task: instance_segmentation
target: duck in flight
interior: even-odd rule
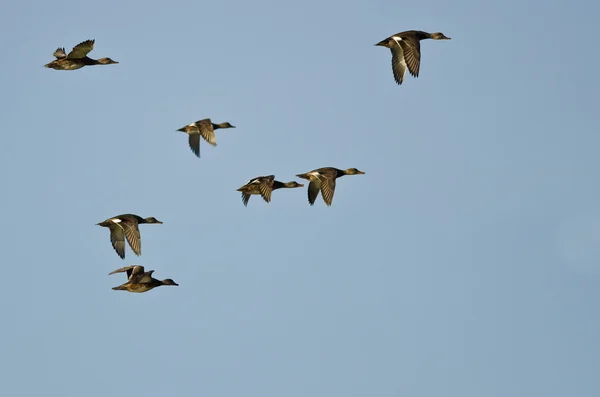
[[[77,45],[67,54],[66,53],[64,48],[58,48],[53,54],[56,59],[48,64],[44,65],[47,68],[51,68],[57,70],[76,70],[85,66],[113,64],[117,64],[119,63],[109,58],[101,58],[97,60],[89,58],[87,54],[93,50],[95,40],[87,40]]]
[[[126,272],[128,281],[121,285],[111,288],[114,290],[124,290],[129,292],[140,293],[146,292],[156,287],[164,285],[177,286],[179,285],[171,279],[159,280],[152,277],[154,270],[146,272],[143,266],[137,265],[131,265],[133,266],[128,266],[112,271],[109,275],[122,272]]]
[[[407,68],[412,76],[419,77],[419,71],[421,58],[420,47],[420,41],[425,39],[444,40],[450,40],[450,38],[439,32],[434,33],[430,33],[422,31],[411,30],[409,31],[401,32],[391,36],[374,45],[390,48],[392,55],[392,67],[394,78],[398,85],[402,84]]]
[[[263,198],[265,202],[270,203],[272,191],[282,188],[293,188],[302,187],[305,185],[292,181],[283,183],[274,179],[275,175],[270,175],[268,176],[260,176],[253,179],[243,186],[236,190],[242,193],[241,194],[243,204],[247,206],[249,200],[252,194],[259,195]]]
[[[364,174],[366,173],[354,168],[343,170],[332,167],[324,167],[302,174],[297,174],[296,176],[310,181],[308,188],[308,200],[310,205],[313,206],[320,190],[323,199],[327,206],[331,206],[336,186],[336,179],[345,175],[353,175]]]
[[[228,122],[218,123],[220,124],[212,123],[210,119],[203,119],[185,126],[177,130],[189,134],[189,146],[193,153],[198,157],[200,157],[200,136],[211,145],[216,147],[216,140],[214,130],[228,128],[236,128]]]
[[[123,214],[108,219],[96,225],[109,228],[110,232],[110,237],[113,248],[123,260],[125,257],[125,238],[134,252],[137,256],[141,255],[141,238],[138,224],[162,224],[162,222],[153,217],[143,218],[133,214]]]

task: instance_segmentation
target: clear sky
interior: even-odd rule
[[[600,395],[600,319],[600,214],[597,41],[598,4],[588,1],[361,1],[82,1],[7,1],[0,12],[2,55],[1,91],[2,259],[0,371],[4,396],[75,396],[338,397],[551,397]],[[339,178],[332,207],[307,205],[306,188],[275,191],[269,205],[254,195],[246,209],[235,190],[255,176],[274,174],[279,181],[298,180],[294,175],[325,166],[360,169],[367,174]],[[393,81],[390,50],[373,45],[388,36],[409,29],[444,32],[452,41],[423,41],[420,78],[407,75],[401,88]],[[136,257],[128,246],[124,261],[111,248],[108,230],[94,224],[124,212],[157,217],[164,225],[141,225],[142,257]],[[58,46],[69,49],[88,38],[97,40],[91,58],[110,57],[120,63],[65,72],[43,68]],[[107,276],[110,270],[139,263],[159,278],[173,278],[180,287],[161,287],[142,295],[110,290],[126,280],[123,274]],[[238,127],[218,132],[216,149],[201,141],[201,160],[194,156],[180,127],[206,117]]]

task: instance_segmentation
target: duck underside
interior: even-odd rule
[[[120,290],[135,293],[141,293],[149,291],[149,290],[153,289],[153,287],[142,285],[135,286],[127,285],[123,285],[115,287],[111,289],[116,290]]]
[[[45,65],[43,65],[47,68],[51,68],[55,70],[76,70],[81,68],[85,66],[85,65],[77,63],[58,63],[54,61]]]

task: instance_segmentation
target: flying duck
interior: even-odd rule
[[[242,193],[241,194],[243,204],[247,206],[249,200],[252,195],[261,195],[265,202],[269,203],[271,199],[271,194],[273,190],[284,188],[293,188],[302,187],[305,185],[292,181],[283,183],[279,181],[274,180],[275,176],[273,174],[268,176],[260,176],[253,179],[243,186],[236,190]]]
[[[418,77],[420,65],[420,41],[425,39],[444,40],[450,40],[450,38],[439,32],[433,33],[429,33],[422,31],[410,30],[393,35],[379,42],[374,46],[381,46],[389,48],[392,54],[392,67],[394,78],[398,85],[402,84],[407,68],[412,76]]]
[[[220,124],[212,123],[210,119],[203,119],[185,126],[177,130],[189,134],[189,145],[191,149],[197,157],[200,157],[200,136],[211,145],[216,147],[216,140],[214,130],[226,128],[236,128],[228,122],[218,123]]]
[[[122,272],[126,272],[128,281],[122,285],[111,288],[114,290],[123,290],[136,293],[141,293],[146,292],[156,287],[164,285],[179,286],[171,279],[159,280],[152,277],[154,270],[146,272],[143,266],[137,265],[131,265],[133,266],[128,266],[112,271],[109,275]]]
[[[110,237],[113,248],[123,260],[125,257],[125,238],[126,238],[131,248],[137,256],[141,255],[141,239],[138,224],[162,224],[162,222],[153,217],[143,218],[133,214],[123,214],[108,219],[97,224],[98,225],[104,227],[108,227],[110,231]]]
[[[56,59],[44,66],[47,68],[51,68],[57,70],[74,70],[79,69],[85,66],[98,65],[117,64],[119,63],[109,58],[101,58],[97,60],[87,57],[88,53],[93,50],[95,40],[87,40],[73,47],[72,51],[67,54],[66,53],[64,48],[59,48],[52,54]]]
[[[336,179],[345,175],[352,175],[365,174],[365,173],[355,168],[351,168],[343,170],[332,167],[324,167],[302,174],[297,174],[296,176],[310,181],[308,188],[308,199],[310,206],[314,205],[316,198],[321,190],[322,197],[327,206],[331,206],[335,190],[336,183]]]

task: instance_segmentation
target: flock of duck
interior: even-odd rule
[[[443,40],[451,40],[440,32],[433,33],[411,30],[398,33],[387,38],[374,45],[390,48],[392,56],[392,69],[394,78],[398,86],[402,84],[407,68],[411,76],[418,77],[420,66],[420,41],[424,39]],[[154,217],[143,218],[133,214],[123,214],[105,220],[97,225],[110,229],[110,238],[112,246],[121,259],[125,258],[125,239],[137,257],[141,255],[141,238],[139,230],[139,224],[163,224]],[[365,174],[354,167],[344,170],[332,167],[323,167],[295,176],[309,181],[307,192],[309,204],[313,206],[320,192],[326,205],[331,207],[337,179],[345,175]],[[56,59],[43,66],[57,70],[77,70],[85,66],[119,64],[110,58],[91,59],[86,55],[93,50],[95,40],[87,40],[75,46],[67,55],[64,48],[58,48],[53,54]],[[142,293],[162,285],[179,286],[171,279],[158,280],[152,277],[154,270],[146,271],[141,265],[130,265],[115,270],[108,274],[126,273],[128,281],[112,289],[131,292]],[[305,186],[294,181],[282,182],[276,180],[274,175],[255,177],[238,189],[241,194],[243,204],[247,206],[251,195],[260,195],[266,203],[270,203],[272,191],[283,188],[296,188]],[[177,130],[188,134],[189,147],[196,156],[200,158],[200,136],[210,145],[216,146],[215,129],[236,128],[228,122],[216,123],[207,118],[187,125]]]

